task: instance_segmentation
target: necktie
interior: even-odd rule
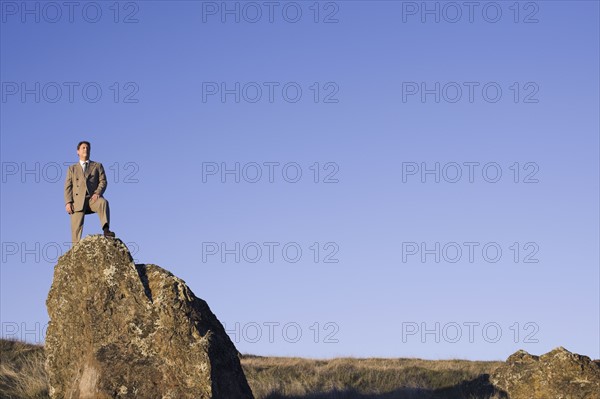
[[[84,176],[87,168],[87,162],[85,162],[81,165],[83,166],[83,170]]]

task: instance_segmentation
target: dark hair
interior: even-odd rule
[[[80,146],[84,144],[87,144],[89,150],[90,148],[91,150],[91,144],[87,141],[80,141],[77,146],[77,150],[79,150]]]

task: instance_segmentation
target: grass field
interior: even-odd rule
[[[487,381],[487,375],[503,362],[492,362],[456,360],[380,359],[339,358],[328,360],[318,360],[299,358],[267,357],[244,355],[241,361],[244,371],[256,399],[397,399],[497,399],[502,398]],[[44,346],[33,345],[18,341],[0,340],[0,397],[8,399],[49,399],[44,362]]]

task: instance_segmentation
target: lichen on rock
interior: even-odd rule
[[[522,350],[517,351],[508,358],[505,364],[499,367],[490,377],[491,382],[498,388],[507,393],[510,399],[600,399],[600,365],[588,357],[571,352],[562,347],[559,347],[541,356],[532,355]]]
[[[156,265],[135,264],[125,244],[119,240],[96,235],[86,237],[60,258],[55,268],[53,282],[47,300],[47,305],[50,321],[46,336],[46,368],[49,376],[50,394],[53,399],[74,398],[102,399],[107,398],[182,399],[195,398],[253,398],[240,364],[238,353],[223,327],[206,302],[196,297],[184,281]]]

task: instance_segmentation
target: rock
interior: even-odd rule
[[[165,399],[212,398],[254,398],[240,364],[239,354],[220,323],[205,301],[195,297],[184,281],[156,265],[135,265],[127,248],[120,240],[97,235],[86,237],[60,258],[55,268],[53,282],[47,300],[47,305],[50,321],[46,336],[46,368],[48,372],[51,398],[88,399],[121,398]]]
[[[534,356],[522,350],[518,351],[509,357],[505,364],[496,369],[490,378],[491,382],[498,388],[507,393],[510,399],[600,399],[600,365],[586,356],[572,353],[564,348],[559,347],[541,356]]]

